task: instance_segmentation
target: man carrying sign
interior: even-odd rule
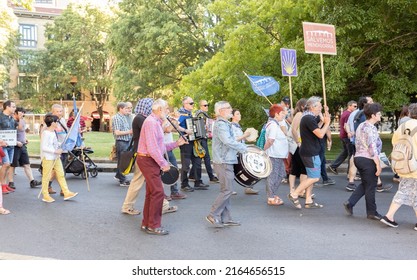
[[[15,120],[13,116],[16,109],[16,105],[15,102],[9,100],[3,103],[3,110],[0,114],[0,131],[15,130],[15,132],[19,124]],[[0,170],[0,180],[2,187],[2,193],[7,194],[14,191],[13,189],[8,186],[7,181],[7,173],[10,166],[13,160],[14,152],[14,148],[15,142],[12,147],[12,145],[6,141],[7,146],[3,147],[3,150],[5,154],[5,157],[3,157],[3,164]]]

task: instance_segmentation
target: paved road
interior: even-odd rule
[[[179,206],[179,212],[163,215],[163,225],[172,232],[167,236],[151,236],[139,231],[141,216],[130,216],[119,212],[127,189],[118,186],[111,173],[99,173],[98,178],[90,178],[90,191],[87,190],[86,181],[69,174],[67,178],[70,188],[80,193],[74,201],[64,201],[57,194],[55,203],[47,204],[36,198],[40,189],[30,189],[22,169],[18,168],[15,181],[17,192],[4,196],[4,204],[14,213],[0,217],[0,259],[10,259],[30,257],[72,260],[107,260],[176,259],[180,260],[227,259],[281,259],[285,260],[380,259],[417,259],[415,247],[417,232],[413,230],[415,219],[413,209],[405,207],[399,210],[396,219],[400,226],[396,229],[389,228],[379,222],[366,219],[364,200],[355,207],[353,217],[347,217],[342,204],[351,194],[345,191],[346,179],[343,175],[334,176],[337,185],[314,189],[318,201],[326,206],[322,209],[309,209],[297,210],[293,208],[285,197],[288,192],[288,185],[281,185],[280,196],[286,201],[283,206],[276,207],[266,206],[265,181],[259,182],[255,187],[261,190],[260,195],[251,196],[243,194],[243,188],[236,184],[237,195],[233,197],[233,217],[242,222],[242,226],[222,229],[214,229],[204,220],[218,192],[218,184],[212,184],[209,190],[190,193],[188,199],[173,202]],[[377,202],[380,213],[385,213],[395,192],[394,189],[387,193],[377,193]],[[387,171],[383,173],[383,182],[390,183],[392,174]],[[143,205],[144,189],[137,204],[139,209]],[[39,173],[34,171],[38,178]]]

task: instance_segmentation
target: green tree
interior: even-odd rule
[[[42,88],[41,93],[48,92],[48,94],[41,94],[41,98],[52,100],[74,91],[70,82],[75,76],[76,80],[75,91],[80,91],[87,92],[95,102],[98,113],[99,112],[101,120],[100,130],[104,130],[103,115],[103,107],[107,101],[112,91],[112,82],[115,60],[108,48],[107,44],[107,40],[111,24],[114,19],[114,15],[108,11],[104,11],[96,7],[90,6],[79,6],[69,5],[62,15],[56,18],[53,24],[47,26],[45,34],[48,39],[46,43],[46,52],[38,54],[37,59],[32,60],[32,64],[28,67],[33,67],[40,77]]]
[[[112,27],[110,42],[113,51],[117,59],[117,69],[115,77],[115,91],[118,98],[124,100],[136,100],[138,96],[146,96],[152,94],[158,96],[163,96],[165,92],[170,92],[175,89],[184,76],[190,73],[199,67],[213,55],[221,42],[210,37],[206,30],[215,25],[216,17],[205,8],[212,0],[178,0],[170,1],[124,0],[120,5],[121,10],[118,19]]]

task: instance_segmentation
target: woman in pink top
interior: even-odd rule
[[[353,214],[353,208],[360,199],[365,196],[367,216],[368,219],[379,220],[383,217],[377,212],[377,208],[375,200],[375,194],[377,186],[378,178],[381,173],[381,169],[379,157],[382,147],[382,142],[380,138],[375,124],[381,121],[381,114],[382,106],[378,103],[374,103],[370,104],[366,104],[364,108],[364,113],[366,117],[366,121],[360,124],[356,131],[356,137],[355,142],[356,152],[354,158],[354,162],[361,176],[361,183],[356,188],[348,200],[344,204],[345,209],[349,216]]]

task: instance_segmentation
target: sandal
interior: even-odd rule
[[[301,195],[298,197],[300,198],[306,199],[306,194],[305,193]],[[315,195],[314,192],[311,196],[311,199],[314,199]]]
[[[175,212],[179,209],[178,208],[177,206],[170,206],[168,209],[164,210],[163,208],[162,213],[163,214]]]
[[[295,208],[300,209],[301,209],[301,205],[298,199],[298,196],[297,198],[293,198],[291,195],[291,193],[287,195],[288,198]]]
[[[268,198],[267,204],[270,205],[274,206],[278,206],[284,204],[283,200],[277,196],[273,197],[275,198]]]
[[[0,209],[0,215],[5,215],[10,214],[10,211],[2,207]]]
[[[146,229],[146,233],[154,235],[166,235],[170,233],[166,230],[164,228],[160,227],[161,228],[154,228],[156,229],[148,228]]]
[[[315,202],[311,202],[313,203],[306,203],[305,206],[306,209],[314,209],[323,208],[323,205],[319,204]]]
[[[128,208],[130,209],[123,209],[122,212],[123,213],[131,215],[138,215],[142,213],[138,210],[133,208]]]

